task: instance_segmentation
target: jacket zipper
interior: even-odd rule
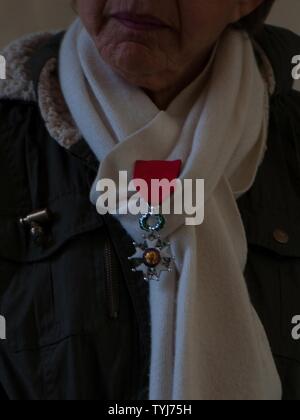
[[[121,264],[120,269],[125,277],[126,275],[122,266],[122,262],[118,260],[115,251],[114,246],[108,235],[107,241],[106,239],[105,244],[105,250],[106,282],[106,286],[107,296],[109,304],[109,308],[110,318],[114,319],[116,320],[120,315],[120,286],[118,277],[117,276],[114,281],[113,274],[113,263],[115,258],[115,264]],[[137,377],[135,382],[134,391],[132,394],[139,395],[140,384],[142,383],[141,378],[141,359],[144,359],[144,356],[142,352],[141,334],[140,327],[140,321],[138,315],[138,306],[134,298],[133,294],[130,290],[131,286],[129,281],[125,278],[126,282],[132,302],[135,313],[136,321],[138,325],[139,336],[138,340],[139,344],[136,343],[137,348],[136,351],[139,356],[135,358],[136,362],[136,369],[133,369],[134,375],[138,376]],[[118,272],[117,268],[115,271]],[[109,236],[109,230],[108,233]]]
[[[114,277],[114,271],[115,273],[114,266],[116,263],[114,255],[114,251],[112,247],[111,241],[108,239],[105,244],[105,251],[104,249],[105,257],[105,278],[106,282],[105,283],[108,305],[109,317],[112,319],[117,319],[119,315],[119,289],[118,291],[119,286],[118,281],[116,275]]]

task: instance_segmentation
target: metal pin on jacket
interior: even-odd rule
[[[44,243],[46,238],[46,234],[44,226],[49,223],[52,219],[50,211],[48,209],[44,209],[31,213],[25,217],[20,219],[20,224],[26,227],[29,227],[31,235],[36,243],[40,245]]]

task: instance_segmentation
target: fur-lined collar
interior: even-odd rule
[[[53,56],[45,62],[40,73],[36,92],[34,81],[28,64],[33,57],[53,38],[53,33],[37,33],[21,38],[8,45],[1,53],[5,58],[7,63],[6,76],[6,80],[1,81],[0,86],[0,99],[20,100],[28,102],[38,102],[41,114],[45,122],[49,134],[61,145],[66,148],[69,148],[78,142],[82,137],[70,113],[63,97],[59,82],[57,69],[58,67],[58,59],[55,51]]]
[[[41,46],[51,38],[52,34],[48,33],[40,33],[38,34],[32,34],[17,40],[8,45],[1,53],[4,57],[6,61],[6,79],[1,81],[0,88],[0,99],[9,99],[29,101],[36,101],[36,96],[34,91],[34,87],[30,72],[27,67],[27,64],[29,60]]]

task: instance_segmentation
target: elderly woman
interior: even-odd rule
[[[7,61],[7,79],[0,84],[1,233],[0,238],[0,311],[6,322],[6,340],[0,341],[0,387],[4,399],[194,400],[241,400],[300,399],[300,348],[293,332],[293,318],[300,314],[299,139],[300,131],[299,94],[292,90],[291,58],[300,52],[300,39],[289,31],[262,25],[274,2],[269,0],[77,0],[75,6],[79,16],[66,33],[31,35],[8,46],[3,53]],[[106,179],[116,182],[121,171],[128,173],[129,180],[137,178],[148,182],[154,179],[205,180],[204,221],[201,225],[187,225],[183,214],[132,215],[123,213],[120,205],[115,214],[104,214],[99,181]]]

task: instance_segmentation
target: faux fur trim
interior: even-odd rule
[[[3,55],[6,61],[6,79],[1,81],[0,86],[0,99],[9,99],[29,101],[36,101],[36,95],[35,95],[33,83],[26,67],[26,63],[41,46],[51,38],[52,34],[50,33],[39,33],[35,34],[31,34],[21,38],[11,43],[1,51],[1,55]]]
[[[68,149],[79,141],[82,137],[70,113],[62,93],[57,72],[58,64],[56,58],[52,58],[45,65],[40,76],[38,90],[39,106],[48,131],[53,138],[62,146]]]
[[[6,74],[6,79],[1,81],[0,86],[0,99],[20,100],[38,102],[41,114],[45,122],[46,127],[49,133],[59,144],[67,149],[79,141],[82,137],[70,113],[66,104],[60,87],[57,69],[58,65],[56,58],[50,59],[45,65],[41,73],[38,85],[38,99],[36,95],[33,82],[27,68],[27,63],[32,57],[54,34],[49,33],[42,33],[30,34],[15,41],[8,45],[1,53],[5,58],[7,63]]]

